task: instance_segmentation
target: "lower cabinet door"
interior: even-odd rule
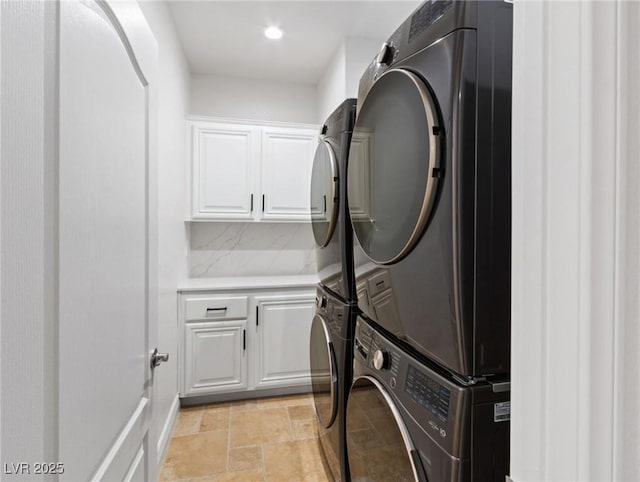
[[[266,388],[306,384],[310,384],[310,368],[309,349],[311,324],[315,309],[315,293],[295,298],[283,298],[265,297],[256,299],[258,308],[257,333],[256,388]]]
[[[185,324],[184,377],[183,396],[201,395],[229,391],[238,391],[247,387],[246,319],[242,321],[190,323]]]

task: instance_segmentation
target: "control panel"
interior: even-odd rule
[[[404,390],[416,402],[428,410],[442,422],[446,422],[448,417],[449,403],[451,395],[450,390],[418,370],[413,365],[409,364]]]
[[[354,340],[354,380],[364,375],[376,379],[392,397],[397,405],[418,423],[422,432],[453,457],[464,458],[469,457],[471,449],[466,438],[459,435],[471,431],[471,425],[495,432],[498,431],[508,439],[508,421],[510,417],[509,391],[496,391],[493,385],[487,382],[480,382],[473,386],[461,386],[442,370],[425,360],[417,358],[403,348],[401,343],[394,341],[375,328],[375,323],[371,322],[362,315],[357,318]],[[472,412],[476,414],[475,418],[468,416]],[[496,426],[504,423],[506,428]]]
[[[417,36],[424,31],[431,25],[435,23],[439,19],[453,6],[453,0],[431,0],[426,2],[412,15],[410,25],[408,41],[410,42]]]

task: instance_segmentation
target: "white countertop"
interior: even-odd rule
[[[189,278],[184,280],[178,284],[178,292],[191,292],[215,290],[226,289],[251,289],[282,288],[314,286],[318,284],[319,280],[316,274],[311,275],[294,275],[272,276],[254,276],[211,278]]]

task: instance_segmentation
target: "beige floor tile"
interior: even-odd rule
[[[247,446],[278,442],[284,441],[292,439],[293,434],[286,408],[267,408],[262,410],[253,410],[237,412],[231,411],[230,416],[230,440],[231,447]]]
[[[331,479],[326,476],[325,472],[321,471],[323,472],[315,472],[305,475],[301,480],[305,482],[332,482]]]
[[[315,438],[318,436],[316,420],[314,419],[301,419],[297,420],[292,420],[293,435],[295,439]]]
[[[243,447],[230,449],[228,453],[228,466],[227,468],[229,472],[253,470],[263,471],[264,469],[262,451],[262,446],[254,446],[252,447]]]
[[[258,400],[258,404],[260,408],[283,407],[287,407],[301,405],[309,405],[313,403],[313,399],[311,394],[298,394],[292,395],[264,398]]]
[[[286,442],[277,444],[268,444],[263,447],[266,476],[267,481],[282,481],[305,480],[304,477],[310,477],[314,474],[323,473],[323,468],[318,445],[316,440],[311,439]]]
[[[307,419],[311,419],[315,418],[315,413],[312,405],[308,404],[306,405],[291,406],[287,408],[291,420]]]
[[[175,472],[174,465],[165,462],[162,467],[159,474],[158,479],[159,482],[173,482],[179,480],[177,475]]]
[[[230,404],[230,411],[234,412],[237,411],[258,410],[258,401],[255,399],[249,399],[247,400],[242,400],[236,401]]]
[[[186,408],[188,409],[183,409],[179,412],[173,435],[174,436],[178,436],[197,433],[200,429],[200,425],[202,418],[202,414],[203,412],[201,408],[196,409],[192,408]]]
[[[212,431],[173,437],[167,453],[166,464],[173,466],[173,475],[178,479],[205,477],[226,471],[228,442],[228,431]]]
[[[201,422],[199,430],[202,432],[216,430],[228,430],[229,424],[229,412],[230,410],[228,405],[218,406],[213,405],[203,409]]]
[[[262,471],[250,470],[249,471],[229,472],[216,477],[215,479],[211,479],[217,482],[264,482],[264,474]]]

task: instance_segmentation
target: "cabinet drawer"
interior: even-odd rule
[[[246,318],[248,311],[248,296],[226,297],[210,296],[212,297],[190,298],[185,299],[185,320],[221,320]]]

